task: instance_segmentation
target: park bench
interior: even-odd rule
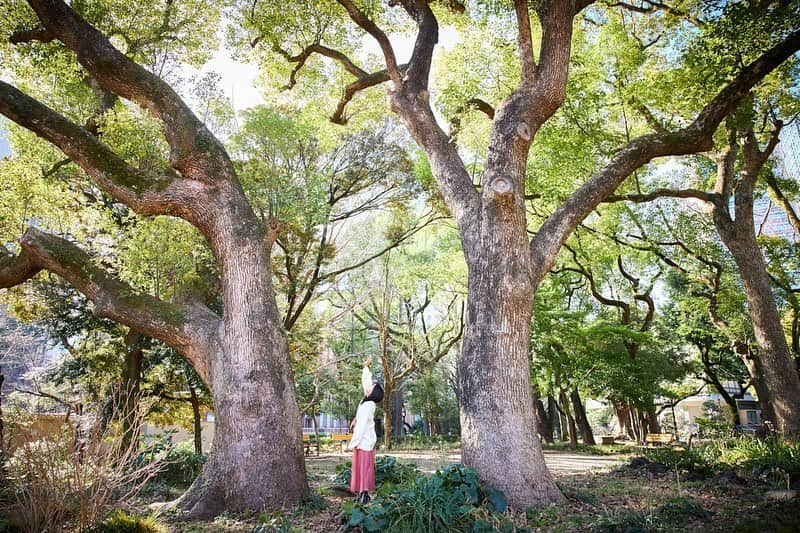
[[[648,433],[645,438],[645,445],[650,446],[669,445],[674,439],[674,435],[670,433]]]
[[[316,447],[316,455],[319,455],[319,448],[320,444],[319,440],[315,434],[303,434],[302,436],[305,454],[306,455],[310,455],[311,447],[314,446]]]
[[[351,434],[347,433],[333,433],[331,436],[332,440],[332,444],[335,446],[337,443],[339,446],[339,452],[343,454],[345,445],[348,443],[352,436]]]

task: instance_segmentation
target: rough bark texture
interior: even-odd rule
[[[0,288],[20,283],[44,269],[63,277],[91,300],[96,314],[124,324],[141,334],[160,339],[181,353],[195,368],[214,396],[216,423],[213,449],[200,475],[178,504],[192,517],[204,518],[227,512],[254,511],[298,503],[308,492],[302,448],[300,415],[296,400],[286,338],[276,304],[269,262],[270,234],[249,206],[224,147],[165,82],[115,50],[108,39],[59,0],[29,0],[46,31],[74,52],[79,63],[103,89],[138,104],[159,120],[170,148],[169,169],[144,171],[130,166],[92,133],[7,84],[0,81],[0,113],[60,148],[68,157],[81,166],[104,192],[141,214],[162,214],[182,217],[200,230],[214,255],[221,278],[224,314],[220,317],[194,297],[183,303],[169,303],[141,294],[94,264],[89,256],[69,241],[31,228],[24,234],[17,256],[0,249]]]
[[[193,416],[193,436],[195,452],[198,456],[203,453],[202,442],[202,431],[200,403],[195,387],[190,387],[190,400]]]
[[[733,256],[741,277],[758,348],[758,353],[754,355],[758,374],[769,396],[771,412],[778,430],[788,439],[797,440],[800,436],[800,381],[783,330],[775,298],[770,283],[763,254],[756,240],[755,225],[753,217],[753,193],[755,185],[765,163],[777,144],[781,125],[778,123],[765,149],[761,152],[752,129],[746,132],[742,146],[743,163],[741,173],[737,180],[735,174],[735,166],[738,144],[735,130],[731,131],[728,146],[719,159],[715,191],[717,198],[713,205],[713,220],[721,239]],[[735,217],[731,216],[728,200],[733,192]]]

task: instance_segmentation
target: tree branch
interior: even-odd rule
[[[529,10],[528,9],[528,0],[514,0],[514,6],[517,20],[518,30],[518,42],[520,61],[520,70],[523,83],[527,83],[532,80],[535,75],[536,67],[533,50]]]
[[[629,201],[639,203],[649,202],[659,198],[663,198],[667,197],[674,198],[692,198],[700,200],[707,203],[714,203],[716,196],[715,194],[695,189],[675,189],[659,188],[646,193],[638,194],[616,195],[611,195],[602,201],[606,203],[613,203],[625,201]]]
[[[184,175],[202,181],[211,179],[232,178],[234,170],[227,153],[220,143],[167,83],[127,57],[114,47],[107,37],[79,16],[63,0],[28,0],[47,31],[51,33],[75,53],[80,64],[106,89],[124,98],[135,102],[149,111],[161,121],[164,133],[171,148],[170,165]],[[201,169],[205,171],[198,175],[196,171]]]
[[[171,304],[141,293],[95,265],[88,254],[64,238],[42,232],[32,227],[25,232],[20,242],[22,250],[15,258],[8,257],[8,250],[0,260],[0,288],[7,288],[21,283],[41,270],[47,270],[63,278],[89,299],[94,304],[94,314],[128,326],[141,334],[161,340],[184,355],[206,384],[211,387],[209,362],[206,358],[212,349],[215,339],[219,317],[204,306],[197,304]]]
[[[0,80],[0,113],[58,147],[73,161],[82,167],[93,180],[111,196],[141,214],[162,214],[191,215],[188,204],[193,204],[198,194],[186,181],[164,173],[147,172],[131,166],[88,131],[10,85]]]
[[[617,152],[603,168],[570,196],[545,222],[529,244],[537,270],[533,273],[534,285],[538,285],[555,262],[558,249],[577,225],[601,202],[607,197],[635,170],[655,158],[670,155],[682,155],[710,150],[713,146],[712,135],[723,118],[727,116],[760,80],[800,48],[800,31],[795,31],[740,72],[712,101],[708,103],[689,126],[676,133],[646,135],[633,140],[624,148]]]
[[[397,89],[401,86],[401,73],[398,67],[395,53],[387,36],[375,23],[350,0],[337,0],[347,11],[351,19],[375,39],[382,51],[389,76]]]

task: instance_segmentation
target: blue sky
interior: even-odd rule
[[[10,148],[6,137],[7,133],[6,129],[2,123],[0,123],[0,158],[5,156],[10,155]]]

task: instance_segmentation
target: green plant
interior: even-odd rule
[[[92,533],[167,533],[167,528],[159,523],[155,515],[143,516],[133,514],[129,514],[121,510],[116,510],[109,515],[104,521],[92,528]]]
[[[591,530],[596,533],[648,533],[658,531],[657,522],[657,518],[650,510],[634,510],[626,509],[620,510],[610,509],[606,509],[592,525]]]
[[[394,486],[407,482],[414,479],[420,474],[414,463],[400,463],[394,456],[381,456],[376,459],[375,471],[376,479],[376,488],[381,489],[384,485],[389,491]],[[352,464],[349,461],[335,465],[337,475],[333,481],[338,484],[349,485],[350,481]]]
[[[170,447],[163,460],[163,468],[156,477],[155,481],[174,486],[187,486],[192,483],[200,471],[207,458],[206,454],[196,454],[190,442],[184,442]]]
[[[429,477],[419,476],[392,491],[383,491],[367,506],[348,501],[344,507],[348,527],[359,527],[368,532],[382,530],[403,532],[496,531],[513,531],[514,525],[508,518],[500,515],[507,509],[506,499],[502,493],[480,483],[474,470],[458,465],[453,465]]]
[[[698,501],[690,497],[684,496],[678,496],[670,499],[666,502],[658,507],[655,513],[663,522],[674,524],[683,524],[692,518],[706,519],[711,517],[711,513],[702,507]]]

